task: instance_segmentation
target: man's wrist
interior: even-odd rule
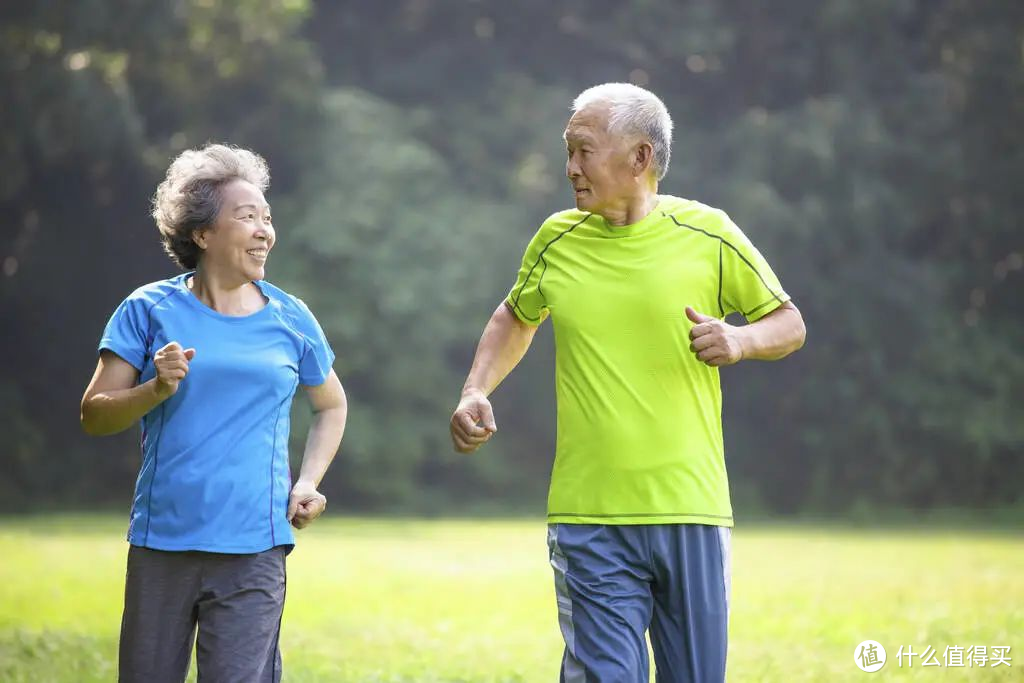
[[[461,395],[462,398],[466,398],[467,396],[471,396],[476,395],[480,397],[486,398],[486,393],[481,389],[477,387],[472,386],[468,386],[463,388]]]
[[[747,326],[737,327],[738,344],[740,353],[739,357],[736,362],[741,361],[745,359],[754,357],[755,353],[756,341]]]

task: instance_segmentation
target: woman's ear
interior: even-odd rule
[[[201,250],[205,250],[207,246],[206,235],[206,230],[202,228],[199,228],[192,231],[192,240]]]

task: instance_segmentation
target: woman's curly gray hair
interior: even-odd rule
[[[193,237],[193,233],[214,223],[221,207],[221,188],[232,180],[241,179],[249,182],[265,192],[269,186],[270,177],[267,163],[260,155],[242,148],[220,144],[209,144],[204,147],[184,151],[171,163],[165,178],[158,187],[152,201],[153,206],[152,215],[160,232],[164,249],[172,260],[187,271],[196,268],[201,252]]]

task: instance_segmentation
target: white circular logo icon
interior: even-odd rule
[[[856,646],[854,653],[854,662],[860,669],[866,672],[875,672],[882,668],[886,660],[886,653],[882,645],[876,641],[872,640],[865,640]]]

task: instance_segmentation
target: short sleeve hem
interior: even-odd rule
[[[785,303],[790,301],[791,297],[783,291],[779,292],[749,311],[742,313],[749,323],[755,322],[760,319],[779,308]]]
[[[327,347],[325,355],[326,367],[318,369],[318,373],[300,373],[299,378],[299,383],[303,386],[319,386],[325,383],[329,377],[336,357],[333,349]],[[309,353],[314,353],[310,345]]]
[[[106,350],[113,353],[131,365],[137,371],[142,372],[144,363],[144,356],[137,351],[128,348],[119,344],[112,339],[108,338],[103,338],[98,347],[98,353]]]
[[[520,321],[532,327],[537,327],[543,322],[546,317],[546,311],[542,309],[540,316],[535,318],[529,317],[516,303],[512,294],[509,294],[504,301],[506,308],[512,312]]]

